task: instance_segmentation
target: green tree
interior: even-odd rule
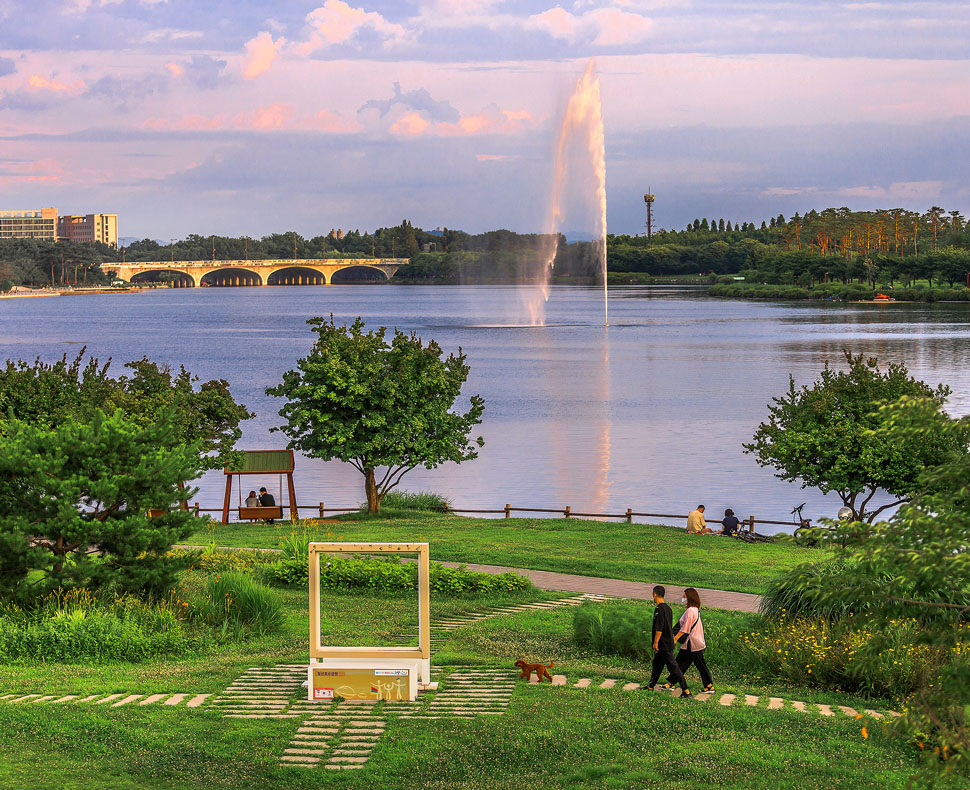
[[[85,348],[69,363],[66,355],[54,363],[14,361],[8,360],[0,373],[0,426],[8,413],[30,424],[47,427],[56,427],[70,420],[89,420],[99,410],[121,409],[129,419],[141,426],[151,425],[160,413],[169,413],[172,427],[171,437],[175,444],[195,444],[202,455],[200,465],[203,470],[221,467],[232,459],[231,453],[241,434],[240,423],[253,416],[244,406],[235,402],[226,381],[220,379],[204,382],[196,389],[197,378],[181,366],[177,372],[144,358],[127,364],[132,374],[115,379],[109,373],[110,361],[102,366],[95,357],[84,360]]]
[[[117,410],[110,417],[97,410],[88,421],[70,420],[52,428],[9,417],[0,433],[0,591],[19,597],[36,596],[59,586],[96,588],[109,585],[123,591],[164,590],[172,585],[180,563],[166,555],[172,544],[189,536],[197,527],[197,519],[179,506],[194,492],[180,487],[183,481],[199,475],[198,446],[177,443],[172,423],[164,413],[148,426],[138,426]]]
[[[430,469],[446,461],[460,462],[478,457],[475,447],[484,445],[482,437],[469,441],[468,434],[481,420],[484,404],[480,396],[471,396],[469,409],[463,413],[453,407],[470,370],[461,351],[442,360],[442,349],[432,340],[425,347],[418,336],[396,331],[388,343],[384,326],[374,332],[366,332],[361,317],[350,326],[336,326],[332,318],[313,318],[307,321],[317,336],[310,353],[284,374],[282,383],[266,390],[269,395],[288,399],[279,413],[287,423],[273,430],[282,430],[290,439],[289,446],[312,457],[349,462],[363,474],[369,512],[377,513],[384,495],[399,484],[404,474],[420,465]]]
[[[921,492],[886,521],[835,525],[833,530],[815,529],[816,536],[837,548],[845,544],[843,573],[813,581],[806,572],[800,584],[813,586],[822,601],[838,601],[856,611],[865,611],[865,628],[881,636],[862,646],[856,662],[859,671],[864,673],[868,662],[879,660],[900,620],[914,619],[920,626],[918,639],[938,656],[938,667],[925,677],[919,690],[905,702],[903,715],[889,726],[910,745],[917,745],[923,754],[925,785],[942,776],[966,777],[970,770],[970,663],[966,659],[967,630],[970,626],[970,495],[969,419],[952,420],[943,415],[935,398],[904,398],[882,405],[874,416],[876,438],[882,442],[900,442],[907,447],[943,443],[952,447],[918,475]]]
[[[921,491],[919,475],[926,467],[935,465],[954,451],[953,441],[945,434],[913,443],[907,434],[894,435],[876,410],[878,404],[905,396],[931,399],[939,411],[951,391],[942,384],[935,389],[910,376],[904,364],[892,364],[882,373],[876,359],[844,352],[848,370],[836,372],[827,365],[812,386],[797,387],[791,377],[789,391],[769,404],[769,419],[758,427],[751,444],[744,444],[745,452],[755,454],[758,465],[776,468],[776,477],[838,494],[844,505],[852,510],[853,520],[870,522],[883,511],[907,501]],[[894,497],[895,501],[870,509],[870,503],[880,489]]]

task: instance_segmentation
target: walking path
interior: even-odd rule
[[[655,584],[606,578],[483,564],[450,562],[446,561],[439,563],[445,567],[456,568],[464,564],[469,570],[492,574],[514,573],[531,579],[536,586],[542,590],[582,593],[612,597],[646,600],[652,600],[652,590]],[[761,598],[757,595],[737,592],[697,588],[704,607],[757,613]],[[665,585],[667,597],[676,601],[686,588],[676,585]],[[279,549],[254,549],[242,547],[217,547],[222,551],[263,551],[277,554]],[[205,547],[193,545],[180,545],[175,548],[200,549]]]

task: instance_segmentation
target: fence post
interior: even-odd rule
[[[507,503],[504,508],[505,512],[505,518],[508,519],[511,517],[511,505]]]
[[[633,514],[632,508],[628,508],[626,512],[626,523],[630,524],[634,523],[632,521],[632,512]]]
[[[571,506],[567,505],[564,510],[564,517],[568,519],[569,517],[570,519],[571,510]]]
[[[199,518],[200,510],[200,504],[197,500],[195,503],[195,516]]]
[[[319,518],[323,519],[324,518],[325,510],[325,503],[321,501],[319,504]]]
[[[749,517],[748,521],[749,523],[749,533],[753,534],[755,531],[755,518],[753,515]]]

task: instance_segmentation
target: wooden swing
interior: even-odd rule
[[[279,497],[277,505],[268,507],[248,507],[243,505],[241,479],[238,486],[238,504],[237,509],[239,520],[260,521],[279,520],[283,518],[283,476],[287,477],[288,507],[291,521],[296,521],[298,517],[298,510],[293,479],[294,461],[294,454],[292,450],[253,450],[241,451],[242,461],[239,469],[223,468],[226,479],[226,486],[222,519],[222,524],[228,524],[229,517],[233,476],[252,475],[271,475],[275,474],[279,476]]]

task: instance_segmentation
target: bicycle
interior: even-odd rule
[[[803,502],[802,504],[795,507],[791,512],[793,522],[796,526],[793,535],[795,542],[801,545],[809,547],[817,547],[819,543],[818,537],[814,537],[814,533],[819,528],[812,528],[810,519],[803,518],[802,513],[803,508],[807,503]]]

